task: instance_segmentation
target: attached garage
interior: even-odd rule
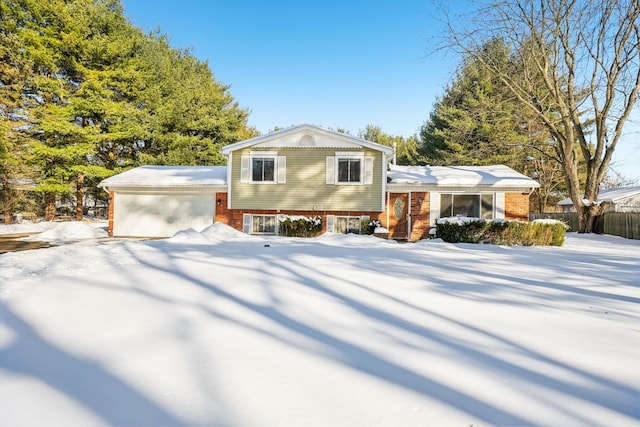
[[[101,182],[100,186],[109,192],[111,198],[109,217],[109,228],[111,235],[118,237],[170,237],[178,231],[189,228],[199,231],[214,223],[216,204],[216,194],[226,192],[226,167],[190,167],[142,166],[112,177]]]

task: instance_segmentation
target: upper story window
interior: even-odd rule
[[[338,167],[337,182],[340,183],[361,183],[361,178],[362,160],[358,158],[337,158]]]
[[[240,180],[242,183],[275,184],[282,184],[286,183],[286,156],[278,156],[278,153],[274,151],[265,151],[261,152],[255,151],[241,157],[241,169]]]
[[[347,185],[373,184],[373,170],[374,156],[365,156],[364,152],[336,152],[334,156],[330,156],[326,158],[326,184]]]
[[[276,161],[274,157],[251,157],[251,174],[253,182],[274,182],[275,178],[275,163]]]

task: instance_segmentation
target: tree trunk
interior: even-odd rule
[[[55,217],[57,212],[55,204],[56,200],[56,196],[55,193],[45,193],[45,214],[44,221],[52,221]]]
[[[591,233],[595,231],[594,228],[597,218],[600,214],[600,207],[594,203],[589,205],[585,205],[577,209],[578,215],[578,220],[579,226],[578,233]]]
[[[76,221],[83,221],[83,212],[84,190],[84,174],[78,172],[77,179],[76,204]]]
[[[11,224],[13,221],[12,213],[11,193],[10,195],[11,190],[9,184],[7,175],[2,175],[2,188],[0,191],[0,196],[4,212],[3,215],[5,224]]]

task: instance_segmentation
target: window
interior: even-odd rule
[[[361,178],[361,160],[352,158],[340,159],[339,157],[338,162],[338,183],[360,183]]]
[[[360,234],[361,224],[361,219],[359,216],[357,217],[337,216],[335,219],[335,232],[338,233],[349,234],[347,233]]]
[[[276,215],[252,215],[252,223],[251,230],[252,234],[276,234]]]
[[[374,156],[365,156],[363,152],[336,152],[336,156],[330,156],[326,158],[326,184],[350,185],[373,184],[373,174]]]
[[[481,214],[481,218],[488,219],[492,219],[494,216],[494,199],[493,194],[482,194],[481,197],[481,208],[480,210]]]
[[[264,151],[262,152],[252,152],[248,155],[241,156],[241,166],[240,183],[253,183],[282,184],[286,183],[286,156],[278,156],[278,153],[273,151]]]
[[[494,198],[493,194],[446,194],[441,194],[440,205],[440,216],[445,217],[458,216],[478,218],[491,219],[494,217]]]
[[[251,165],[252,171],[252,182],[274,182],[275,174],[275,158],[271,157],[252,157],[252,161]]]

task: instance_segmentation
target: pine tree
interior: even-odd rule
[[[100,179],[134,166],[147,163],[197,165],[224,163],[219,153],[220,146],[256,135],[255,130],[247,126],[248,111],[240,108],[229,92],[229,87],[216,81],[207,63],[197,59],[188,51],[171,48],[165,37],[157,32],[146,34],[126,20],[120,0],[5,0],[0,5],[0,60],[0,171],[2,178],[3,200],[8,198],[11,178],[20,175],[31,176],[37,183],[36,191],[46,199],[45,219],[54,218],[56,198],[76,191],[77,201],[76,217],[82,218],[84,185],[95,185]],[[13,207],[7,202],[3,204],[6,217]]]
[[[520,103],[499,78],[485,68],[477,58],[481,57],[493,63],[500,63],[503,69],[509,68],[514,75],[524,75],[524,70],[520,69],[512,54],[501,39],[494,39],[484,44],[477,55],[470,55],[465,58],[454,80],[435,105],[429,119],[421,129],[419,151],[427,163],[435,165],[479,165],[504,164],[537,180],[541,186],[533,195],[531,205],[544,212],[551,201],[556,201],[552,196],[565,186],[561,170],[557,163],[550,133],[531,112],[521,107]]]
[[[383,132],[380,127],[379,127],[370,124],[365,127],[365,129],[360,131],[358,136],[363,139],[380,144],[395,148],[395,159],[398,165],[409,165],[416,164],[419,156],[417,150],[418,140],[416,135],[406,138],[399,136],[395,136],[389,135]]]
[[[579,232],[592,232],[596,217],[600,214],[601,205],[596,203],[601,184],[606,174],[617,145],[624,134],[627,121],[637,109],[640,87],[640,2],[633,0],[576,1],[570,0],[494,0],[489,2],[470,19],[456,23],[448,21],[450,47],[454,47],[475,60],[500,81],[519,102],[522,109],[535,116],[538,122],[544,125],[553,143],[554,158],[560,163],[567,192],[578,214]],[[521,73],[514,73],[514,68],[484,57],[479,47],[500,36],[509,47]]]

